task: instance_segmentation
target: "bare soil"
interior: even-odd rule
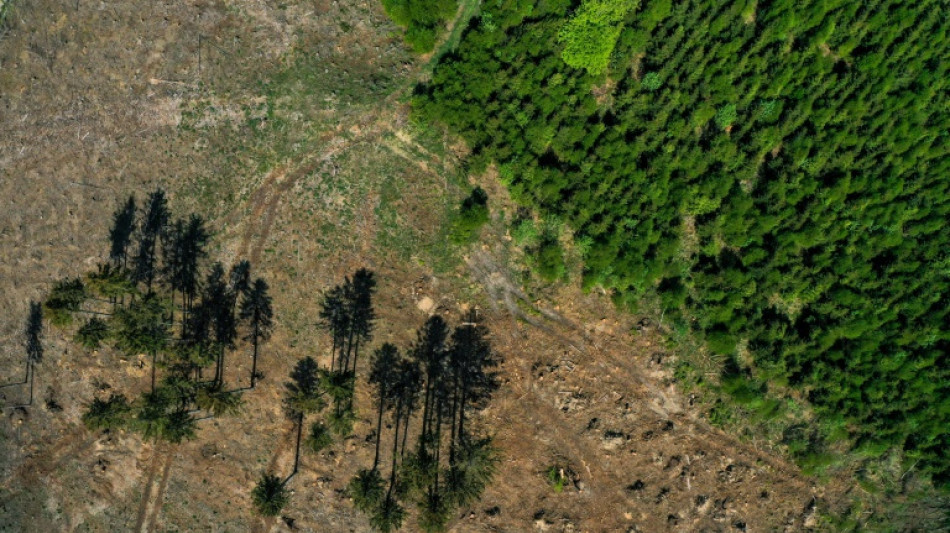
[[[574,284],[531,291],[522,286],[519,263],[502,228],[513,210],[498,182],[487,184],[496,218],[472,249],[459,251],[446,245],[446,214],[462,195],[456,141],[408,121],[404,97],[423,67],[409,56],[376,2],[175,0],[164,2],[35,1],[14,4],[0,48],[0,304],[0,374],[3,382],[23,380],[21,332],[29,300],[40,300],[54,280],[91,270],[102,258],[110,216],[121,199],[164,185],[178,213],[197,211],[211,218],[221,261],[248,258],[273,287],[278,328],[259,361],[264,377],[238,418],[202,420],[197,440],[177,446],[156,445],[126,433],[91,434],[79,422],[84,403],[107,389],[135,393],[148,385],[148,362],[106,349],[90,354],[68,341],[71,331],[45,330],[45,358],[36,371],[36,401],[26,409],[4,408],[0,429],[0,531],[369,531],[368,524],[342,491],[353,473],[372,462],[372,406],[366,387],[358,387],[356,433],[318,456],[304,454],[290,505],[279,519],[262,520],[252,514],[248,493],[262,472],[289,473],[293,459],[293,429],[280,413],[282,382],[296,360],[308,354],[325,360],[329,339],[316,325],[320,291],[363,265],[375,270],[380,281],[376,341],[407,345],[429,313],[442,313],[454,324],[463,308],[477,305],[503,361],[504,386],[476,423],[495,438],[504,456],[498,477],[477,506],[459,513],[452,531],[802,531],[814,525],[814,502],[837,498],[835,491],[803,476],[782,458],[711,428],[670,379],[662,333],[614,310],[603,295],[582,293]],[[229,353],[228,381],[245,386],[250,367],[249,351]],[[564,471],[570,482],[558,493],[546,478],[551,466]],[[25,388],[0,388],[7,406],[25,400]]]

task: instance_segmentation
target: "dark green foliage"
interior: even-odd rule
[[[284,399],[285,412],[289,418],[294,419],[301,415],[313,413],[321,409],[325,404],[320,384],[320,374],[316,361],[310,357],[299,360],[290,374],[291,380],[285,384],[286,392]]]
[[[83,423],[91,430],[110,430],[119,428],[125,426],[128,422],[132,407],[126,397],[120,394],[112,394],[107,401],[96,398],[87,406],[87,410],[82,416]]]
[[[165,194],[162,189],[158,189],[150,194],[146,204],[146,209],[140,225],[138,251],[135,257],[133,273],[133,279],[137,282],[144,283],[150,293],[159,267],[157,253],[159,241],[167,237],[167,228],[170,215]]]
[[[347,489],[349,496],[353,499],[354,505],[358,510],[365,512],[370,512],[375,508],[381,504],[385,494],[383,479],[377,469],[362,469],[358,473],[349,483]]]
[[[189,310],[198,293],[200,274],[200,263],[207,255],[206,247],[210,237],[200,216],[192,214],[188,221],[176,220],[169,230],[169,235],[163,251],[164,259],[163,273],[172,292],[180,295],[183,309]]]
[[[377,507],[372,512],[369,519],[372,527],[382,533],[388,533],[400,529],[405,518],[405,508],[394,498],[388,497],[383,499]]]
[[[352,434],[354,424],[356,420],[356,415],[350,408],[343,408],[338,411],[334,409],[329,412],[327,416],[327,425],[331,433],[340,437],[345,437]]]
[[[895,448],[939,485],[950,486],[950,369],[948,225],[950,218],[948,64],[944,59],[950,23],[937,1],[899,4],[834,1],[727,2],[647,0],[633,13],[602,18],[621,27],[604,70],[615,84],[596,77],[605,46],[569,47],[597,6],[620,9],[622,3],[502,1],[482,4],[480,21],[470,25],[456,51],[441,58],[429,83],[417,89],[413,104],[417,115],[447,125],[470,143],[474,169],[494,161],[513,198],[544,219],[559,219],[571,228],[583,256],[583,286],[608,289],[619,306],[630,307],[658,292],[668,317],[692,326],[714,352],[732,356],[741,341],[750,356],[749,376],[807,390],[814,409],[822,418],[845,416],[845,438],[864,456]],[[562,277],[563,252],[543,237],[532,253],[534,269],[549,280]],[[773,408],[755,398],[756,412],[767,413]],[[727,418],[728,409],[716,408],[716,419]],[[613,29],[597,35],[607,43]]]
[[[481,187],[475,187],[467,198],[463,200],[460,206],[459,211],[454,221],[451,237],[456,244],[467,244],[477,239],[480,229],[489,219],[489,210],[487,204],[488,196]]]
[[[173,444],[178,444],[186,440],[191,440],[195,438],[196,434],[196,421],[192,415],[187,411],[183,409],[177,409],[167,415],[162,429],[161,438],[166,441]]]
[[[305,443],[307,449],[314,453],[318,453],[331,445],[333,441],[329,430],[325,424],[320,422],[315,422],[311,427],[311,428]]]
[[[90,319],[78,329],[74,337],[74,340],[89,350],[98,349],[102,341],[108,338],[110,334],[109,325],[101,319],[94,317]]]
[[[124,296],[135,293],[135,288],[134,284],[130,278],[130,273],[122,267],[117,267],[107,263],[99,266],[97,272],[86,275],[86,284],[88,288],[93,294],[115,301]]]
[[[252,342],[253,350],[253,355],[251,377],[251,387],[255,387],[257,376],[256,369],[260,343],[269,339],[273,328],[273,312],[267,283],[258,277],[248,291],[246,296],[242,301],[240,311],[240,318],[248,323],[249,331],[244,340]]]
[[[216,386],[214,384],[199,388],[195,398],[195,403],[198,408],[208,411],[216,417],[220,417],[239,413],[243,404],[241,393],[233,391],[224,390],[224,386]]]
[[[432,50],[438,37],[443,31],[446,23],[455,13],[457,5],[457,0],[382,0],[386,12],[395,23],[406,29],[405,39],[417,53],[424,53]]]
[[[254,507],[258,514],[262,516],[275,516],[279,515],[281,511],[289,502],[290,495],[284,485],[283,481],[276,476],[265,474],[252,491],[251,495]]]
[[[445,499],[444,495],[437,491],[428,493],[423,497],[419,507],[418,524],[421,530],[427,533],[435,533],[445,531],[447,525],[453,511],[453,509]]]
[[[386,343],[375,351],[368,382],[376,387],[374,391],[378,405],[375,450],[373,466],[374,472],[378,466],[382,431],[383,427],[382,421],[385,410],[392,408],[398,400],[395,394],[398,390],[397,385],[400,355],[396,346]]]
[[[478,439],[465,439],[456,452],[456,458],[445,474],[445,490],[447,499],[454,505],[459,508],[474,504],[480,497],[496,473],[500,459],[498,450],[492,443],[491,439],[486,437]]]
[[[119,348],[133,355],[143,353],[153,354],[165,349],[170,337],[170,329],[166,319],[168,312],[168,304],[155,294],[150,294],[133,302],[126,308],[117,310],[114,317],[116,343]]]
[[[70,324],[73,319],[73,313],[78,310],[87,297],[86,287],[80,278],[69,278],[57,282],[52,289],[44,304],[44,315],[54,326],[64,326]]]
[[[551,281],[555,281],[563,279],[566,275],[566,268],[563,251],[557,240],[551,239],[547,239],[542,241],[534,252],[531,261],[536,271],[544,280]]]
[[[236,348],[239,297],[243,297],[241,317],[250,323],[248,339],[255,345],[270,336],[273,326],[271,304],[266,282],[258,278],[252,286],[249,261],[238,261],[227,276],[221,263],[214,263],[202,286],[199,282],[210,236],[201,217],[194,215],[169,225],[170,214],[164,192],[160,189],[151,194],[136,234],[135,203],[131,197],[115,215],[110,233],[109,261],[84,277],[57,282],[46,303],[46,314],[54,324],[67,325],[76,311],[93,315],[72,334],[76,342],[90,349],[97,349],[105,339],[114,339],[116,347],[130,356],[151,355],[151,390],[131,402],[121,395],[114,395],[108,400],[93,399],[82,419],[92,430],[125,427],[142,434],[145,439],[176,444],[195,438],[198,420],[193,413],[203,410],[207,417],[237,414],[242,405],[241,389],[227,391],[223,379],[225,351]],[[33,303],[27,329],[27,375],[32,398],[33,368],[43,356],[39,339],[44,308]],[[319,406],[321,400],[308,384],[318,383],[315,361],[310,360],[311,378],[295,381],[297,395],[288,403],[301,414]],[[133,270],[126,270],[132,237],[138,238]],[[214,380],[202,381],[202,370],[216,362]],[[111,305],[112,313],[101,310],[102,305]],[[175,314],[180,308],[181,321],[176,323]],[[92,308],[81,308],[84,301]],[[139,283],[146,285],[141,293]]]

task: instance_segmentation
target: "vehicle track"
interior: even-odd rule
[[[138,533],[152,530],[159,511],[173,460],[172,447],[165,445],[160,445],[154,449],[151,463],[147,471],[144,491],[137,515],[136,523],[133,531]],[[156,489],[155,482],[160,469],[162,473]]]

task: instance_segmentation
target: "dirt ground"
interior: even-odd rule
[[[619,315],[602,294],[584,294],[572,284],[528,296],[498,208],[480,243],[459,252],[446,244],[446,213],[461,195],[456,144],[409,121],[404,97],[423,68],[408,55],[377,3],[327,1],[218,1],[108,2],[39,0],[14,4],[0,48],[0,310],[0,376],[5,383],[23,378],[21,331],[30,300],[40,300],[54,280],[91,270],[103,255],[109,219],[119,200],[164,185],[176,213],[199,212],[210,218],[222,262],[248,257],[273,288],[278,328],[260,358],[264,378],[238,418],[202,421],[197,439],[178,446],[144,444],[136,434],[91,434],[79,422],[84,403],[103,390],[142,391],[148,382],[147,365],[107,349],[91,354],[67,341],[69,331],[45,330],[45,358],[36,371],[36,402],[27,409],[4,408],[0,429],[0,531],[369,531],[368,521],[352,507],[343,490],[351,475],[372,461],[371,404],[365,387],[358,387],[356,434],[319,456],[304,455],[291,503],[279,519],[261,520],[251,512],[249,492],[263,471],[288,472],[293,460],[293,427],[279,414],[282,383],[295,361],[306,355],[325,357],[329,339],[316,325],[319,293],[363,265],[375,270],[380,281],[376,341],[407,345],[429,313],[438,312],[455,324],[463,307],[477,305],[503,360],[503,386],[477,423],[495,438],[504,456],[499,475],[477,506],[459,513],[452,531],[650,532],[657,531],[802,531],[816,525],[815,503],[834,496],[778,457],[709,427],[690,398],[672,386],[663,336],[640,317]],[[233,384],[247,379],[251,357],[238,350],[226,370]],[[0,389],[7,407],[26,398],[22,386]],[[570,480],[559,493],[545,478],[551,466]],[[487,187],[497,206],[506,204],[497,185]]]

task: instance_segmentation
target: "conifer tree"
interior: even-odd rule
[[[338,285],[327,291],[323,298],[320,314],[321,322],[331,333],[332,341],[331,362],[330,371],[335,373],[338,360],[342,363],[346,336],[350,326],[351,318],[347,308],[345,291],[343,286]]]
[[[285,482],[276,476],[268,474],[264,474],[252,492],[252,500],[256,511],[263,516],[277,516],[281,511],[289,502],[289,493],[285,487]]]
[[[268,340],[273,328],[273,313],[271,305],[271,298],[268,292],[268,284],[262,279],[257,277],[241,304],[240,318],[248,322],[250,331],[244,339],[251,342],[253,347],[253,354],[251,376],[251,388],[255,387],[257,376],[257,363],[260,342]]]
[[[351,372],[354,376],[356,373],[360,342],[367,342],[371,339],[375,318],[375,312],[373,308],[372,297],[375,292],[377,283],[373,272],[361,267],[354,275],[352,281],[347,280],[349,316],[351,317],[349,344],[347,352],[347,361],[349,361],[351,349],[352,349],[353,366],[352,371],[344,367],[344,371]]]
[[[158,353],[165,349],[168,344],[170,337],[169,325],[166,321],[167,309],[158,295],[151,293],[141,299],[131,303],[129,307],[118,311],[115,316],[116,324],[116,341],[119,348],[131,354],[146,353],[152,356],[152,390],[155,391],[155,382]]]
[[[375,393],[377,397],[378,407],[376,438],[374,460],[372,470],[374,471],[378,469],[382,429],[382,422],[384,411],[394,403],[394,393],[398,376],[398,363],[400,359],[398,348],[390,343],[386,343],[375,351],[368,382],[376,386]]]
[[[319,369],[315,360],[308,356],[298,362],[290,374],[291,380],[285,384],[286,390],[284,401],[285,414],[296,423],[297,431],[294,466],[292,473],[284,482],[288,481],[298,472],[300,446],[305,415],[321,410],[324,406],[323,393],[320,388]]]
[[[146,285],[147,292],[152,292],[152,286],[158,270],[158,264],[157,253],[159,242],[166,237],[169,218],[166,195],[162,189],[157,189],[148,197],[139,235],[139,243],[138,252],[135,258],[134,280]]]

